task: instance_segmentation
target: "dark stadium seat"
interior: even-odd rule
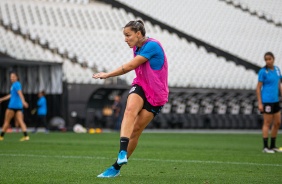
[[[167,114],[159,113],[153,120],[152,122],[154,127],[162,129],[166,129],[170,128],[170,117],[169,119],[170,114]]]
[[[202,115],[198,114],[185,114],[184,117],[185,115],[185,120],[186,120],[183,124],[183,128],[199,129],[204,128],[204,124],[203,120]]]

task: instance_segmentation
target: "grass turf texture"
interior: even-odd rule
[[[11,133],[5,135],[5,140],[0,142],[0,178],[1,184],[8,183],[26,183],[30,184],[49,183],[55,184],[66,183],[139,183],[223,183],[281,183],[282,179],[282,153],[270,154],[262,153],[262,139],[260,134],[247,134],[183,133],[143,133],[139,141],[139,144],[135,152],[129,160],[128,164],[122,167],[121,176],[114,178],[96,178],[96,176],[106,169],[115,161],[119,147],[119,133],[87,134],[64,133],[36,134],[30,134],[31,140],[26,142],[18,142],[22,134],[18,133]],[[282,138],[278,138],[276,142],[282,144]]]

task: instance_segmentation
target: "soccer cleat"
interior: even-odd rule
[[[120,151],[118,155],[117,164],[121,166],[121,165],[126,164],[127,164],[128,160],[127,159],[127,152],[122,150],[123,151]]]
[[[120,170],[117,170],[112,166],[106,170],[102,173],[97,176],[99,178],[110,178],[118,176],[120,174]]]
[[[280,148],[276,148],[276,147],[271,149],[275,152],[282,153],[282,149]]]
[[[4,139],[4,137],[0,136],[0,141],[3,141]]]
[[[264,148],[263,151],[263,153],[275,153],[274,150],[268,148]]]
[[[28,141],[30,139],[29,136],[25,136],[20,139],[21,143],[23,141]]]

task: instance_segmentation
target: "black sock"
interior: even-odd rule
[[[264,148],[268,148],[268,138],[263,138],[263,140]]]
[[[23,136],[27,137],[28,136],[26,131],[22,133],[25,135]]]
[[[271,137],[271,146],[270,147],[271,149],[276,147],[276,137]]]
[[[4,137],[5,133],[6,132],[1,132],[1,137]]]
[[[112,166],[117,170],[120,170],[121,166],[117,164],[117,160]]]
[[[125,137],[121,137],[120,140],[120,151],[125,150],[123,151],[127,151],[128,144],[129,142],[129,138]]]

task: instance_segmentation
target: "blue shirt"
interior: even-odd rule
[[[164,63],[164,54],[163,50],[159,44],[153,41],[148,41],[145,43],[139,49],[138,47],[135,51],[135,55],[139,55],[144,57],[148,59],[150,63],[151,68],[154,70],[160,70],[162,67]]]
[[[37,114],[40,115],[44,115],[44,117],[47,113],[47,105],[46,98],[43,96],[42,96],[38,99],[37,104],[38,108],[37,110]]]
[[[279,102],[279,91],[280,79],[282,78],[280,70],[277,66],[274,66],[274,69],[272,70],[268,68],[261,68],[258,75],[258,81],[261,82],[262,82],[261,94],[263,103],[274,103]]]
[[[8,108],[13,109],[23,109],[23,104],[20,97],[18,93],[18,91],[22,90],[22,89],[21,85],[19,81],[17,81],[13,83],[10,89],[10,96],[11,94],[10,100],[8,106]]]

